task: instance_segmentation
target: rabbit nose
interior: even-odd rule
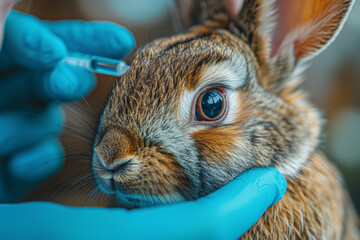
[[[132,148],[129,138],[124,134],[115,130],[109,130],[103,137],[98,145],[94,148],[94,152],[99,160],[106,169],[112,170],[113,167],[119,159],[123,159],[127,156],[132,154]]]
[[[125,161],[117,163],[112,169],[111,171],[115,174],[116,173],[124,173],[128,166],[129,167],[131,164],[131,160],[127,160],[129,161]]]
[[[100,144],[99,146],[95,147],[94,152],[95,157],[97,158],[103,167],[109,170],[111,170],[111,166],[113,161],[113,154],[111,150],[106,148]]]
[[[140,173],[141,168],[139,164],[137,159],[124,159],[119,162],[115,163],[111,171],[113,175],[113,177],[112,177],[115,182],[115,184],[128,181],[132,179],[136,179],[138,176],[139,171]]]

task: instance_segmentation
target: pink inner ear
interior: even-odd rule
[[[235,18],[239,13],[240,12],[244,2],[244,0],[227,0],[227,7],[226,5],[227,14],[228,14],[230,18]]]
[[[277,21],[275,32],[272,44],[272,51],[271,56],[275,55],[286,38],[291,31],[301,26],[308,21],[317,19],[321,15],[325,14],[324,17],[329,16],[333,14],[331,18],[336,20],[336,15],[341,22],[341,8],[346,11],[349,6],[349,2],[347,5],[344,0],[303,0],[299,1],[285,0],[276,0],[277,16],[278,16]],[[327,37],[317,34],[315,30],[311,36],[301,36],[301,41],[306,43],[306,39],[316,38],[319,43],[319,48],[321,48],[321,43],[326,42],[330,39],[324,39],[336,33],[330,30]],[[328,12],[331,6],[339,6],[339,12]],[[295,44],[298,42],[293,42],[295,47],[294,52],[302,52],[304,49],[296,49],[297,47],[301,48],[300,44]],[[328,20],[329,25],[332,20]],[[335,26],[335,30],[340,26]],[[326,28],[326,21],[324,25]],[[318,29],[319,31],[325,29]]]
[[[304,7],[304,0],[299,1],[283,0],[276,0],[277,19],[276,26],[272,41],[272,47],[271,58],[275,55],[286,36],[297,24],[296,24],[299,20],[301,16],[301,11],[298,11]]]

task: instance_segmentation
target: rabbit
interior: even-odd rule
[[[245,0],[239,15],[229,18],[224,0],[193,0],[190,12],[191,26],[181,33],[152,41],[136,51],[130,60],[131,68],[125,75],[117,79],[99,117],[93,144],[91,165],[93,175],[102,191],[114,199],[116,206],[131,208],[146,207],[197,199],[218,189],[246,170],[258,167],[274,166],[287,178],[288,188],[283,199],[268,209],[258,222],[239,239],[359,239],[359,226],[358,217],[344,185],[341,174],[326,158],[319,148],[324,122],[320,111],[313,107],[301,87],[303,80],[302,74],[309,60],[326,48],[338,34],[352,7],[354,0],[322,0],[310,11],[299,12],[298,22],[282,36],[273,34],[278,26],[287,24],[280,21],[275,23],[275,2],[268,0]]]
[[[339,32],[353,4],[353,0],[326,0],[313,10],[310,17],[304,12],[298,27],[289,31],[275,49],[270,46],[274,29],[274,2],[266,0],[245,0],[239,14],[234,18],[228,18],[224,1],[218,0],[192,1],[191,16],[191,27],[179,34],[155,40],[138,49],[130,61],[131,69],[116,82],[101,114],[93,147],[92,170],[98,184],[104,192],[115,195],[117,204],[131,208],[166,204],[195,199],[206,195],[223,186],[245,170],[257,167],[275,166],[288,180],[288,189],[284,198],[276,205],[269,208],[262,218],[240,239],[359,239],[358,219],[339,172],[318,149],[324,122],[319,111],[310,104],[301,88],[303,80],[301,75],[308,61],[327,47]]]

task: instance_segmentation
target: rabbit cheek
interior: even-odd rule
[[[231,127],[227,126],[228,127],[222,127],[203,129],[193,132],[192,136],[195,141],[195,144],[199,152],[200,157],[202,189],[201,195],[206,195],[221,187],[234,178],[240,173],[250,167],[251,161],[246,161],[246,157],[242,156],[239,152],[239,146],[243,139],[239,135],[239,129],[235,126]]]
[[[251,121],[246,124],[247,132],[249,136],[249,140],[251,144],[251,148],[253,153],[252,158],[262,166],[274,166],[284,175],[292,177],[298,173],[306,162],[311,152],[317,146],[315,146],[318,135],[318,127],[314,131],[311,127],[312,124],[309,120],[309,116],[313,113],[308,113],[304,110],[293,104],[291,104],[276,96],[267,93],[258,89],[259,92],[253,94],[252,99],[253,108],[255,111]]]

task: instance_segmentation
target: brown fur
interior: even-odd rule
[[[355,213],[351,202],[347,193],[344,189],[340,174],[326,159],[321,153],[314,153],[307,164],[297,178],[287,179],[288,185],[287,191],[284,197],[277,205],[270,207],[261,219],[244,235],[239,239],[359,239],[356,213]]]

